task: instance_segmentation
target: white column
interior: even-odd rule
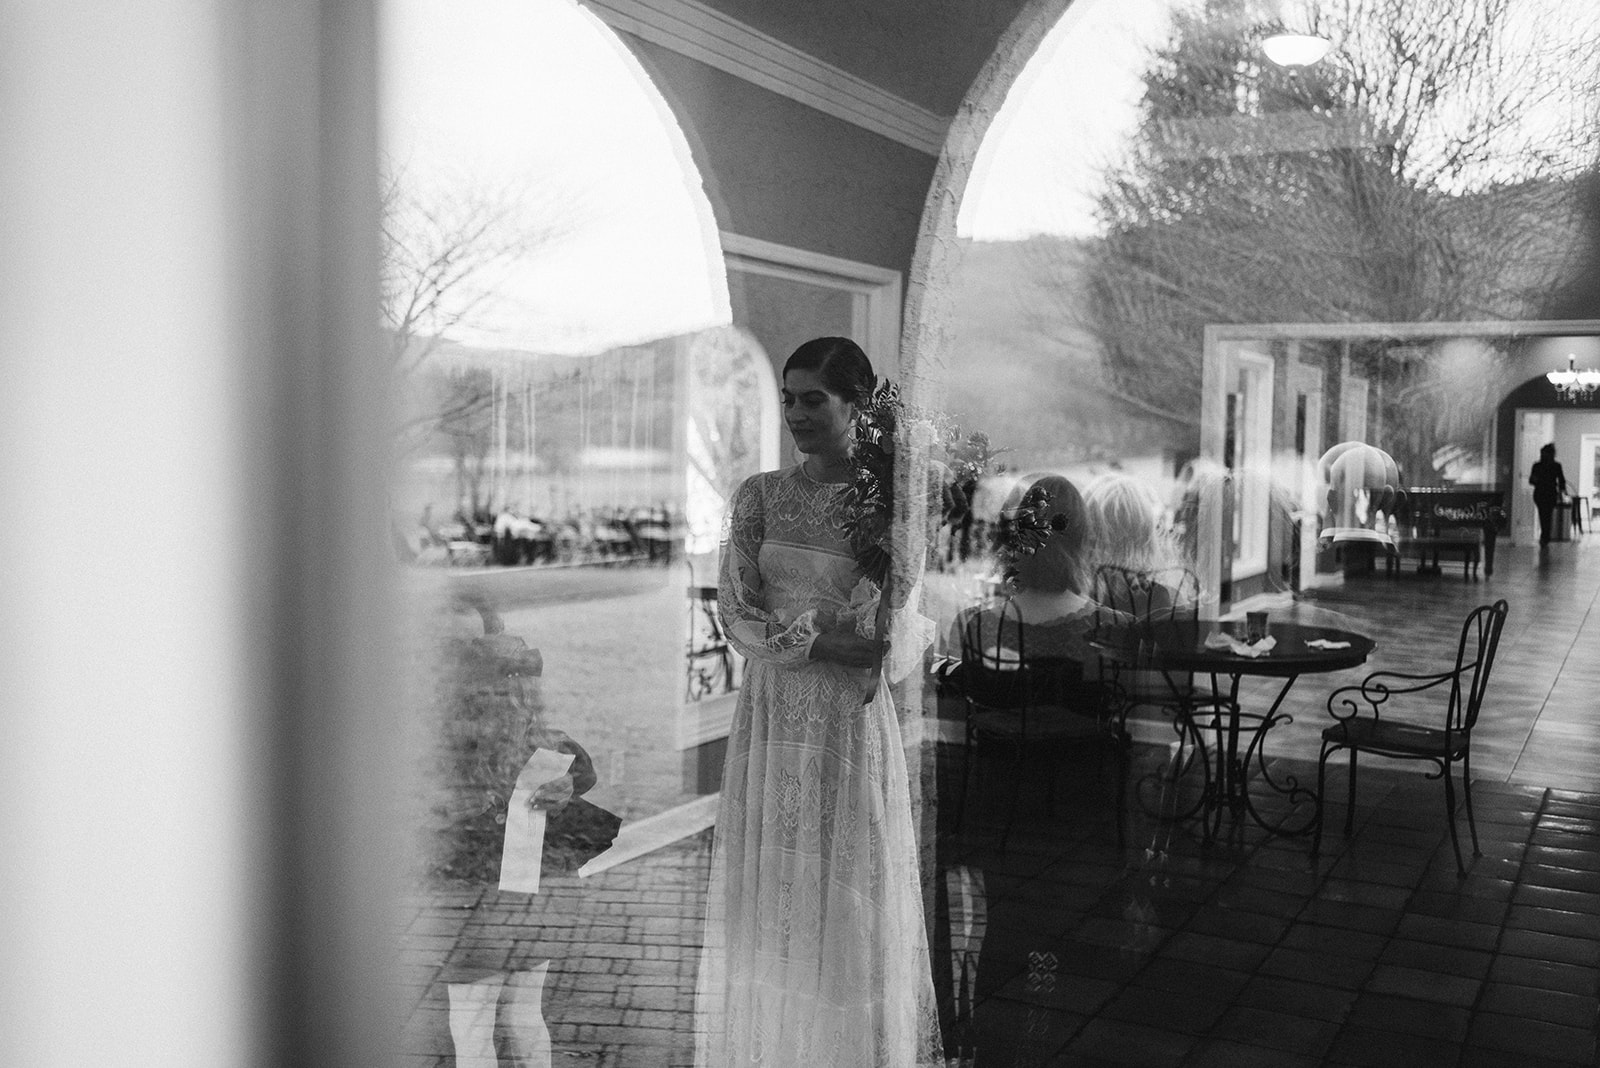
[[[218,1068],[269,1063],[381,1065],[376,1036],[395,1031],[384,1009],[385,826],[375,814],[392,766],[384,746],[389,571],[383,518],[385,391],[376,334],[376,152],[371,0],[145,0],[135,3],[0,0],[0,547],[0,1065],[60,1068],[99,1065]]]

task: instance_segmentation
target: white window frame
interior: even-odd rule
[[[866,351],[880,374],[889,373],[899,366],[903,277],[900,271],[723,231],[721,237],[726,269],[794,281],[848,293],[852,299],[852,336]]]
[[[1296,351],[1290,366],[1288,387],[1290,420],[1301,395],[1306,396],[1305,448],[1303,453],[1295,457],[1296,496],[1301,513],[1315,516],[1322,508],[1320,481],[1315,477],[1316,464],[1326,447],[1323,414],[1325,400],[1326,374],[1322,368],[1302,363],[1298,355],[1299,342],[1289,342]],[[1319,524],[1314,520],[1301,522],[1299,536],[1300,565],[1298,579],[1300,590],[1306,590],[1324,582],[1315,569]]]
[[[1366,441],[1368,430],[1368,403],[1370,391],[1369,381],[1362,376],[1346,375],[1341,385],[1339,436],[1341,441]]]
[[[1239,348],[1230,354],[1233,372],[1240,377],[1243,401],[1236,428],[1236,451],[1233,475],[1237,489],[1237,526],[1239,537],[1234,549],[1232,576],[1234,581],[1263,574],[1267,569],[1267,550],[1270,518],[1272,459],[1271,439],[1274,385],[1273,379],[1274,361],[1270,355]]]

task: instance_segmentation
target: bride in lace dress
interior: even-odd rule
[[[853,420],[875,384],[870,363],[853,341],[821,337],[798,348],[784,368],[782,400],[787,425],[805,461],[796,467],[754,475],[734,493],[722,554],[719,599],[727,634],[748,662],[729,739],[715,842],[696,1010],[697,1068],[761,1065],[765,1068],[898,1068],[942,1064],[905,762],[895,710],[884,685],[863,705],[882,648],[859,632],[848,607],[861,576],[842,528],[842,497],[849,475]]]

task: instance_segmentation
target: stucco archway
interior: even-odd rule
[[[949,315],[948,282],[961,254],[956,239],[958,214],[981,146],[1010,89],[1073,0],[1030,0],[998,42],[988,62],[974,81],[950,127],[927,196],[906,291],[899,376],[910,398],[924,402],[937,401],[940,374],[948,341]]]

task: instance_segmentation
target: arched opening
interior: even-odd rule
[[[1398,361],[1292,335],[1300,323],[1487,321],[1540,320],[1554,292],[1569,289],[1590,249],[1578,237],[1596,151],[1588,116],[1598,85],[1588,46],[1600,28],[1591,16],[1566,24],[1530,21],[1528,12],[1479,11],[1465,49],[1446,48],[1419,9],[1377,4],[1322,5],[1317,15],[1340,46],[1316,68],[1277,68],[1259,50],[1263,12],[1246,2],[1158,3],[1138,6],[1080,3],[1065,11],[1032,5],[976,86],[953,130],[928,205],[909,307],[920,388],[980,428],[1004,427],[1015,468],[1059,471],[1079,484],[1131,476],[1163,503],[1154,519],[1211,579],[1207,598],[1226,606],[1298,589],[1313,572],[1303,531],[1318,494],[1315,459],[1336,442],[1390,436],[1389,445],[1427,458],[1402,468],[1425,489],[1470,469],[1494,481],[1492,405],[1471,376],[1419,387],[1421,362],[1392,343]],[[1411,96],[1417,78],[1450,69],[1450,100]],[[1430,397],[1426,420],[1406,418],[1401,398]],[[1215,494],[1197,507],[1187,496],[1197,474]],[[1552,97],[1538,86],[1561,71],[1571,87]],[[1240,331],[1212,356],[1210,330]]]
[[[568,0],[459,6],[419,1],[391,4],[386,37],[385,314],[404,405],[397,445],[404,476],[395,487],[396,513],[417,558],[430,562],[471,561],[486,554],[495,565],[598,560],[644,550],[626,524],[669,525],[683,509],[678,446],[680,356],[672,339],[728,320],[727,286],[715,224],[682,132],[633,56],[597,18]]]
[[[584,952],[535,935],[585,931],[586,878],[702,829],[710,809],[682,749],[684,696],[706,678],[701,627],[716,622],[693,592],[716,578],[692,568],[685,552],[715,550],[725,495],[741,475],[776,462],[776,389],[762,348],[733,327],[722,240],[682,129],[639,62],[610,28],[573,0],[502,0],[464,5],[434,0],[391,0],[386,27],[385,319],[401,402],[391,496],[396,548],[405,564],[413,647],[401,730],[413,741],[414,898],[432,909],[468,894],[460,940],[422,951],[431,968],[417,1044],[451,1049],[462,1064],[514,1049],[518,1062],[548,1060],[552,1033],[570,1043],[587,1017],[572,985]],[[514,938],[483,933],[496,903],[514,901],[532,926]],[[469,951],[476,931],[511,947],[494,959]]]
[[[1515,544],[1530,545],[1538,540],[1537,519],[1529,473],[1543,446],[1555,445],[1555,458],[1562,463],[1572,503],[1557,525],[1557,540],[1566,540],[1579,531],[1588,532],[1593,505],[1600,500],[1596,459],[1600,449],[1600,397],[1562,398],[1542,371],[1515,386],[1500,402],[1496,414],[1499,445],[1497,459],[1499,468],[1509,473],[1508,481],[1514,489],[1511,498],[1510,533]],[[1568,338],[1565,345],[1543,346],[1546,353],[1595,347],[1596,338]]]
[[[1350,50],[1321,71],[1272,69],[1257,53],[1250,4],[1154,4],[1153,32],[1126,56],[1126,102],[1116,83],[1091,92],[1052,85],[1028,64],[1065,61],[1065,75],[1127,44],[1106,39],[1144,27],[1118,22],[1116,5],[1074,4],[1064,17],[1039,4],[1021,17],[1045,18],[1061,37],[1035,26],[1017,29],[1018,51],[997,55],[954,126],[930,197],[909,291],[907,339],[918,394],[1014,450],[988,496],[991,523],[1019,471],[1064,474],[1092,502],[1099,486],[1142,485],[1141,530],[1155,530],[1178,565],[1200,575],[1202,635],[1244,646],[1251,611],[1289,624],[1276,640],[1347,642],[1379,635],[1378,656],[1364,669],[1425,670],[1453,648],[1446,626],[1418,643],[1419,616],[1456,625],[1474,606],[1508,596],[1514,612],[1540,627],[1549,616],[1546,592],[1564,577],[1580,609],[1505,657],[1519,666],[1548,661],[1538,690],[1507,729],[1542,742],[1473,766],[1475,775],[1500,782],[1557,783],[1570,773],[1548,757],[1567,733],[1565,705],[1547,697],[1570,658],[1577,663],[1596,575],[1582,546],[1540,557],[1529,547],[1532,457],[1514,452],[1524,416],[1544,419],[1536,445],[1554,437],[1569,481],[1597,461],[1586,415],[1557,410],[1543,372],[1567,364],[1549,345],[1593,332],[1588,311],[1552,295],[1584,290],[1597,227],[1590,192],[1597,154],[1591,111],[1600,89],[1590,55],[1598,24],[1550,18],[1538,53],[1502,65],[1470,58],[1486,39],[1503,64],[1527,40],[1524,10],[1481,36],[1464,32],[1455,5],[1321,5],[1324,13],[1359,15],[1334,36]],[[1326,679],[1304,680],[1294,690],[1234,673],[1221,702],[1263,723],[1248,743],[1218,730],[1216,750],[1249,743],[1254,774],[1304,786],[1328,722]],[[1446,62],[1384,55],[1391,44],[1458,34],[1476,99],[1451,101],[1441,114],[1407,101],[1402,90],[1414,66]],[[944,626],[963,607],[1030,591],[1004,587],[999,553],[931,576]],[[1131,707],[1127,729],[1148,747],[1144,775],[1196,719],[1154,707]],[[1444,148],[1477,135],[1454,124],[1476,106],[1504,110],[1506,140],[1455,156]],[[1002,192],[1004,141],[1039,155],[1032,184]],[[1081,134],[1121,115],[1114,153],[1083,168]],[[1119,546],[1095,540],[1096,504],[1082,509],[1091,532],[1084,564],[1118,566]],[[1261,790],[1275,811],[1307,811],[1309,791]],[[986,233],[974,218],[989,199],[1019,220]],[[1347,521],[1344,504],[1369,541],[1320,536]],[[1555,102],[1536,87],[1531,71],[1572,87]],[[1034,88],[1045,121],[1029,126],[1020,102]],[[947,738],[959,737],[961,711],[935,711]],[[1194,807],[1229,773],[1220,756]],[[1241,656],[1272,656],[1259,629]]]

